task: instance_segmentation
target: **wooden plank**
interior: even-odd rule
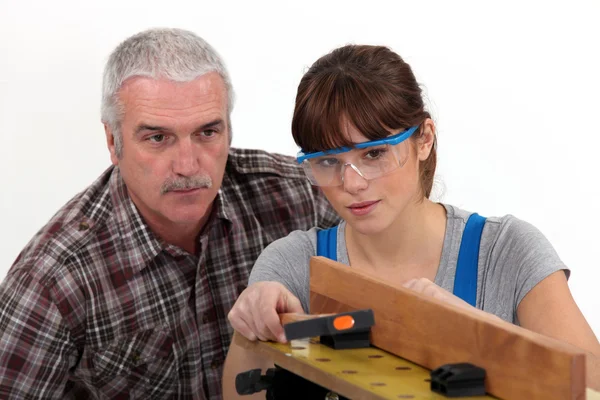
[[[306,378],[332,391],[351,399],[376,400],[388,399],[447,400],[447,397],[431,392],[429,382],[430,372],[422,367],[377,348],[366,348],[342,350],[336,350],[320,344],[316,339],[295,340],[288,344],[269,342],[251,342],[236,333],[233,340],[239,346],[262,354],[281,367]],[[490,396],[468,397],[469,400],[480,400],[493,399]]]
[[[575,347],[497,319],[482,312],[473,313],[403,288],[394,286],[357,269],[320,257],[312,257],[310,264],[310,301],[311,313],[338,313],[371,307],[375,314],[375,325],[372,329],[371,340],[373,345],[430,369],[434,369],[446,363],[470,362],[487,370],[486,390],[493,395],[503,398],[554,399],[584,399],[586,394],[585,379],[585,354]]]
[[[289,313],[283,313],[279,315],[280,321],[282,325],[290,323],[303,321],[318,318],[327,316],[332,314],[309,314]]]

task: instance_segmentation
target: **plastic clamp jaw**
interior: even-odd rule
[[[458,363],[454,364],[445,364],[431,372],[431,391],[450,397],[477,396],[485,395],[485,379],[486,373],[485,369],[481,368],[469,363]]]
[[[261,369],[255,369],[240,373],[236,377],[235,384],[236,390],[239,395],[250,395],[268,389],[272,386],[275,373],[275,368],[267,369],[266,375],[261,375]]]

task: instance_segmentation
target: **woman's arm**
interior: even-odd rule
[[[315,253],[311,238],[316,236],[315,231],[303,232],[297,231],[272,243],[262,252],[252,269],[248,286],[240,295],[227,316],[235,332],[225,363],[222,383],[223,387],[224,399],[235,399],[239,397],[235,388],[236,374],[261,367],[263,374],[273,365],[251,351],[239,346],[236,338],[254,341],[259,340],[272,340],[282,342],[286,340],[279,314],[288,313],[305,313],[298,295],[308,298],[308,273],[309,259]],[[244,395],[241,399],[265,398],[265,392],[250,397]]]
[[[252,400],[265,399],[266,391],[263,391],[250,396],[249,395],[239,396],[235,387],[235,379],[238,374],[254,369],[261,368],[263,375],[268,368],[273,368],[273,363],[262,357],[257,353],[250,350],[247,350],[236,343],[239,333],[235,332],[225,362],[222,381],[223,393],[223,398],[228,400],[233,399]]]
[[[264,374],[268,368],[273,367],[273,363],[265,359],[256,353],[238,345],[241,340],[278,340],[282,342],[286,341],[285,335],[279,313],[304,313],[299,300],[280,283],[276,282],[256,282],[245,289],[237,300],[228,316],[230,322],[235,331],[225,362],[222,383],[224,399],[265,399],[265,392],[261,392],[251,396],[238,396],[235,386],[235,379],[238,374],[250,370],[260,368]]]
[[[553,273],[534,286],[518,305],[517,314],[520,325],[525,328],[569,343],[582,349],[587,353],[587,386],[600,391],[600,344],[594,333],[576,304],[570,292],[564,272],[560,270]]]

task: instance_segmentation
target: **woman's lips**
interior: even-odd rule
[[[351,213],[357,216],[361,216],[369,214],[370,212],[374,210],[379,203],[381,201],[377,200],[379,201],[369,201],[357,203],[354,203],[347,207],[349,209]]]

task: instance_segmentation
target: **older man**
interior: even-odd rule
[[[245,286],[254,260],[268,243],[296,229],[333,225],[339,220],[324,198],[305,180],[302,171],[291,158],[259,151],[230,148],[233,93],[228,73],[218,54],[204,40],[185,30],[148,30],[126,40],[115,49],[106,66],[103,85],[102,118],[113,165],[89,187],[66,204],[22,251],[0,288],[0,398],[84,398],[105,399],[135,398],[220,399],[220,379],[231,332],[226,315]]]

